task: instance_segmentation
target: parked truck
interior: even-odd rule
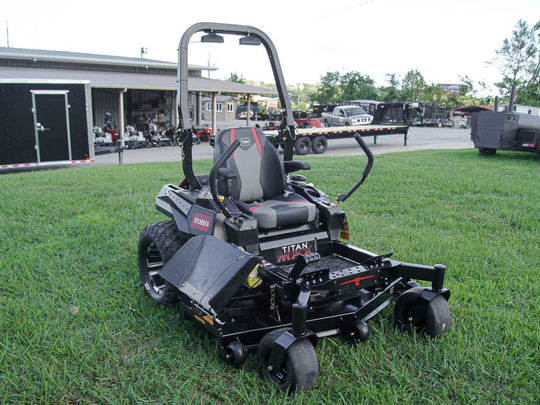
[[[362,108],[358,106],[336,106],[332,113],[321,113],[321,119],[323,126],[328,127],[350,126],[363,125],[368,125],[373,121],[373,116],[369,114]]]

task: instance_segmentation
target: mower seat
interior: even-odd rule
[[[261,129],[249,127],[222,129],[217,135],[215,140],[214,161],[220,156],[235,139],[240,140],[240,145],[226,162],[218,174],[218,192],[223,195],[229,196],[236,202],[240,209],[256,218],[259,228],[264,229],[305,224],[314,220],[316,215],[316,207],[294,191],[287,183],[287,177],[282,159],[274,146],[266,138]]]

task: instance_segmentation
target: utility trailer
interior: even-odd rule
[[[381,125],[365,125],[337,127],[313,128],[298,128],[296,131],[296,139],[294,145],[296,155],[305,155],[311,152],[318,154],[324,153],[327,149],[328,139],[352,138],[357,134],[363,137],[373,136],[375,145],[378,136],[399,134],[403,134],[404,145],[407,145],[408,124],[383,124]],[[265,134],[274,145],[281,145],[284,141],[280,138],[278,130],[265,131]]]
[[[479,153],[483,155],[494,155],[498,149],[504,150],[521,151],[540,153],[540,117],[536,116],[508,111],[497,112],[491,111],[480,111],[472,114],[471,138],[475,147],[479,149]]]
[[[377,106],[369,110],[374,114],[371,125],[354,125],[334,127],[312,128],[296,128],[296,139],[294,142],[294,150],[297,155],[305,155],[311,152],[315,154],[323,154],[327,149],[328,139],[352,138],[357,134],[363,137],[373,136],[375,145],[379,136],[388,135],[403,134],[403,145],[407,146],[407,138],[409,126],[410,103],[395,103],[377,102]],[[264,132],[266,136],[276,147],[284,144],[284,140],[279,134],[279,130],[269,130]],[[317,106],[317,113],[327,110],[331,110],[333,106]]]
[[[0,171],[9,171],[58,165],[67,165],[92,162],[94,157],[91,114],[91,93],[89,81],[68,81],[28,80],[0,80]]]
[[[433,127],[451,127],[453,124],[450,115],[451,109],[445,106],[432,103],[409,103],[410,107],[410,121],[412,126]]]

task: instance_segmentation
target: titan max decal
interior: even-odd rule
[[[276,249],[277,261],[279,263],[283,263],[288,262],[294,260],[297,256],[307,254],[311,254],[314,250],[314,242],[301,242],[303,243],[294,244],[281,247]]]

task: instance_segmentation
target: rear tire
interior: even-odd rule
[[[151,224],[145,227],[140,235],[138,250],[138,264],[140,276],[147,295],[157,303],[166,306],[175,306],[178,302],[178,289],[159,276],[159,272],[167,260],[185,243],[185,239],[178,233],[175,222],[171,221],[166,221]]]

